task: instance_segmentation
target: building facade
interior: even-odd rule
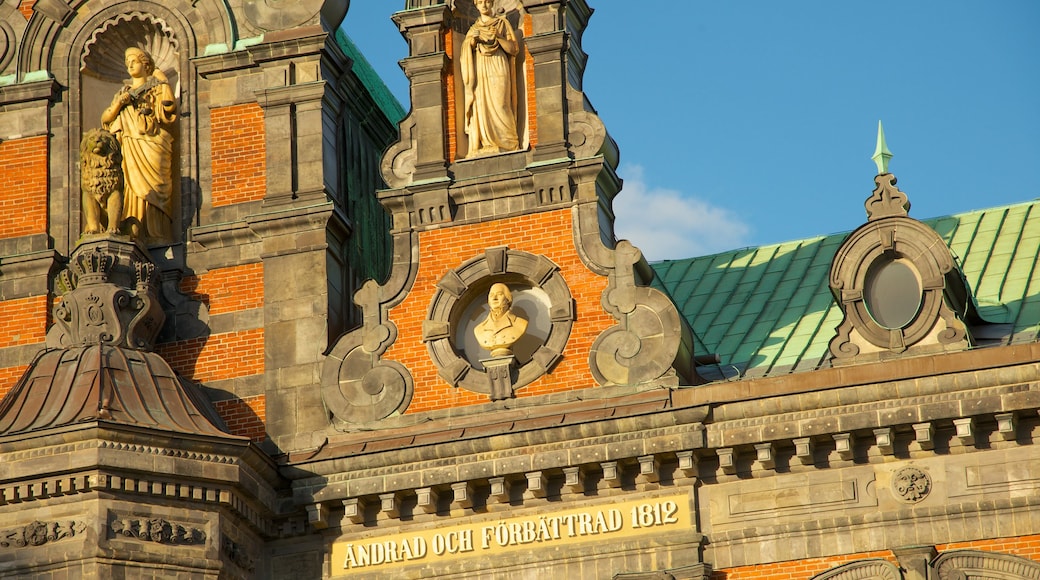
[[[1040,344],[1040,298],[1036,298],[1040,221],[1034,202],[924,222],[909,217],[909,199],[881,164],[861,228],[847,234],[651,265],[612,229],[618,150],[581,86],[586,58],[580,39],[593,11],[584,0],[410,0],[393,17],[410,49],[402,64],[410,83],[411,110],[405,115],[340,28],[348,2],[26,0],[0,6],[0,323],[0,571],[5,578],[504,578],[891,579],[1040,578]]]

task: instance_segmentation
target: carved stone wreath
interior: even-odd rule
[[[423,326],[423,339],[442,379],[456,387],[483,394],[491,394],[491,382],[486,371],[478,369],[462,356],[452,341],[456,329],[455,318],[475,297],[476,293],[494,281],[505,280],[541,289],[548,297],[550,304],[548,336],[530,358],[519,367],[517,377],[513,383],[514,390],[525,386],[551,370],[561,357],[575,317],[573,298],[556,264],[545,257],[502,247],[487,249],[484,254],[473,258],[445,274],[439,282]]]
[[[902,501],[908,503],[917,503],[924,500],[929,494],[932,487],[932,483],[929,475],[925,472],[915,467],[904,467],[894,473],[892,480],[892,489],[896,497]]]

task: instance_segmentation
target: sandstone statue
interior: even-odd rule
[[[123,216],[131,237],[155,242],[172,241],[173,205],[172,161],[174,139],[170,129],[178,114],[172,90],[164,73],[156,68],[150,54],[138,48],[132,47],[125,50],[125,62],[131,81],[116,93],[110,105],[101,115],[102,126],[116,135],[121,145],[125,186]]]
[[[494,0],[474,0],[479,13],[477,20],[469,30],[461,46],[460,65],[464,88],[465,132],[468,138],[468,158],[518,150],[516,70],[514,59],[520,47],[512,26],[504,17],[493,15]]]
[[[511,312],[512,302],[512,293],[506,285],[501,283],[496,283],[491,286],[488,295],[488,303],[490,310],[488,316],[475,327],[474,334],[479,345],[484,349],[490,351],[493,357],[512,355],[512,346],[524,336],[528,325],[528,321]]]
[[[123,195],[124,182],[120,146],[115,136],[108,131],[101,129],[92,129],[85,134],[80,144],[81,182],[81,200],[84,219],[82,234],[119,233],[123,203]]]

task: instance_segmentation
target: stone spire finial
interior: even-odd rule
[[[888,173],[888,164],[893,155],[888,149],[885,140],[882,124],[879,119],[878,126],[877,142],[875,151],[872,158],[876,165],[879,175]]]

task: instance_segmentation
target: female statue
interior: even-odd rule
[[[492,16],[494,0],[474,0],[479,16],[468,32],[461,46],[461,75],[464,85],[465,129],[468,139],[468,157],[512,151],[519,149],[516,118],[517,106],[514,59],[519,47],[512,26],[504,17]]]
[[[177,110],[173,94],[165,75],[156,68],[150,54],[138,48],[132,47],[125,50],[125,62],[131,83],[117,92],[110,105],[102,114],[101,121],[104,128],[115,134],[121,145],[125,183],[123,216],[133,238],[138,239],[146,238],[155,241],[172,241],[172,201],[173,194],[172,173],[173,137],[168,127],[177,119]]]

